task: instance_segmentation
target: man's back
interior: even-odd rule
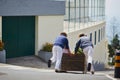
[[[87,36],[83,36],[80,38],[81,42],[81,47],[83,47],[83,48],[88,46],[92,46],[92,42],[90,40]]]
[[[55,39],[54,45],[58,45],[62,47],[63,49],[65,45],[68,49],[68,41],[66,37],[61,35],[59,36]]]

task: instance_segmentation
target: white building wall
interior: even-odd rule
[[[97,35],[96,38],[96,45],[94,45],[94,49],[94,53],[93,58],[94,63],[97,63],[95,62],[103,64],[107,64],[107,62],[106,57],[107,59],[106,52],[107,54],[106,48],[105,35],[103,39],[102,37],[102,41],[101,39],[99,43],[98,40],[98,30],[104,27],[105,27],[105,22],[103,22],[97,25],[93,25],[95,26],[90,27],[80,30],[73,32],[68,33],[68,37],[70,45],[71,51],[73,51],[75,47],[76,41],[80,40],[79,39],[78,35],[81,33],[83,33],[87,35],[87,36],[91,35],[89,34],[92,33],[92,37],[93,45],[94,43],[94,36],[95,30],[97,34],[95,35]]]
[[[35,52],[37,56],[39,50],[43,47],[41,46],[47,42],[51,42],[52,44],[56,36],[57,37],[63,30],[63,26],[64,16],[62,15],[53,15],[51,16],[37,16],[36,19],[36,32],[35,30],[36,34],[36,38],[35,42],[36,46],[35,47],[36,51],[35,49],[36,52]]]

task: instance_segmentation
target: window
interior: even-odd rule
[[[64,31],[70,32],[73,31],[84,28],[89,25],[90,26],[91,24],[92,26],[94,22],[95,23],[101,21],[105,19],[105,0],[66,0],[66,9],[65,13],[66,11],[64,18]]]
[[[92,41],[92,33],[90,33],[90,41]]]
[[[101,30],[101,41],[102,39],[103,35],[102,37],[103,31],[102,27]]]
[[[94,39],[94,45],[96,45],[96,32],[95,30]]]
[[[98,42],[100,42],[100,30],[99,28],[98,35]]]

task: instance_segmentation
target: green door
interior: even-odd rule
[[[5,45],[6,52],[7,54],[7,58],[10,58],[24,56],[33,55],[35,52],[35,17],[33,16],[6,16],[2,17],[2,40],[4,41]]]

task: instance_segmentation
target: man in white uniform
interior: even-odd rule
[[[70,53],[69,47],[69,43],[67,38],[67,34],[64,32],[63,32],[55,39],[52,50],[53,55],[51,59],[50,57],[50,60],[48,62],[48,67],[51,67],[51,63],[52,63],[56,62],[55,67],[55,72],[61,72],[61,61],[63,53],[63,49],[68,49],[68,53]]]
[[[86,57],[86,60],[88,64],[88,67],[87,69],[89,72],[90,70],[93,75],[94,73],[94,68],[92,64],[92,57],[94,52],[93,49],[93,45],[91,40],[90,42],[90,40],[86,35],[82,34],[79,35],[80,38],[78,42],[76,44],[75,48],[75,52],[76,54],[78,50],[80,47],[83,51]]]

